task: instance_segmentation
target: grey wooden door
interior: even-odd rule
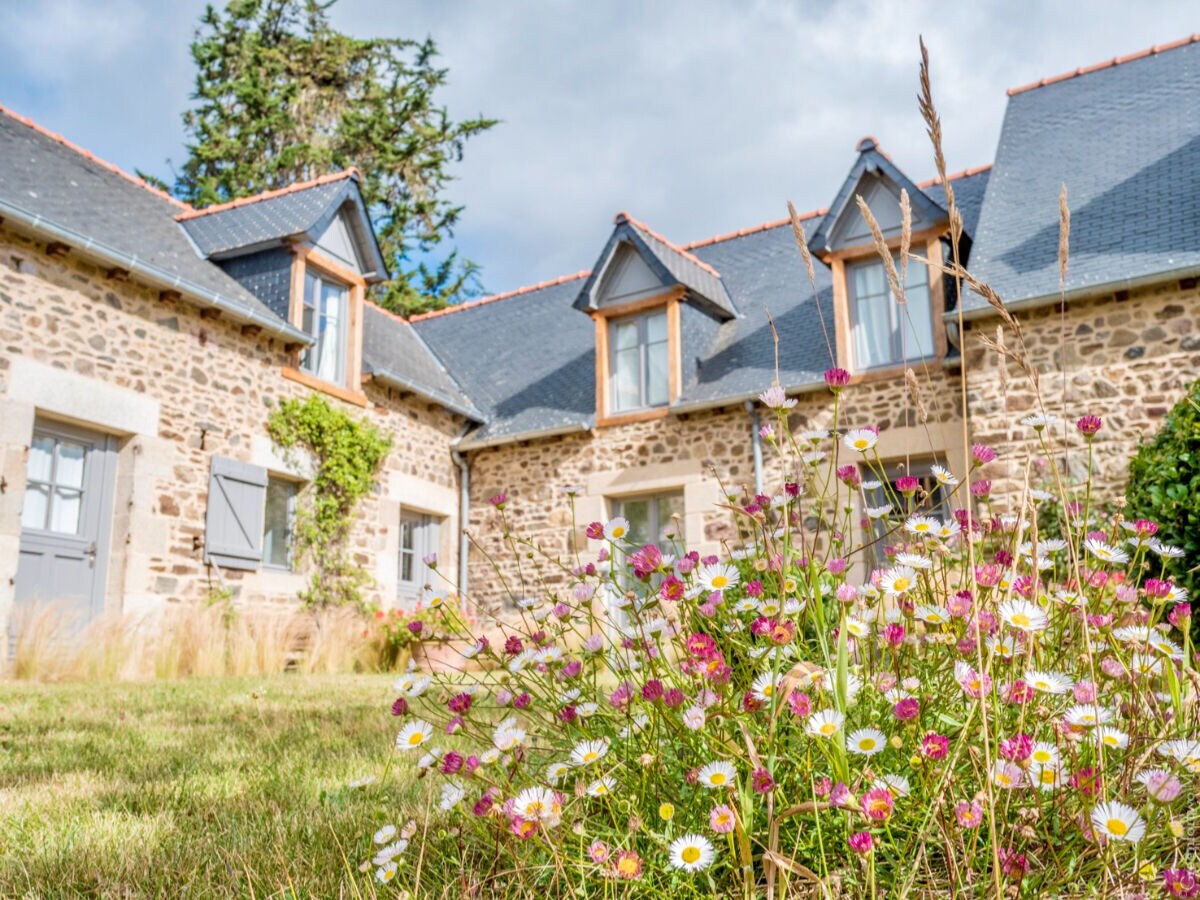
[[[15,581],[16,625],[39,604],[52,604],[77,629],[102,611],[110,536],[116,454],[115,438],[67,425],[38,420],[35,425],[28,460],[18,568]]]
[[[411,608],[425,596],[424,585],[433,582],[434,574],[424,561],[425,557],[438,552],[440,537],[440,520],[430,515],[403,511],[400,518],[400,541],[398,565],[397,594],[398,604],[404,608]]]

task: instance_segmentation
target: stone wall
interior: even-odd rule
[[[1073,426],[1077,418],[1087,414],[1100,416],[1105,424],[1095,439],[1095,496],[1112,500],[1123,494],[1127,464],[1141,437],[1154,435],[1167,411],[1181,398],[1187,385],[1200,376],[1200,292],[1194,278],[1069,302],[1064,311],[1054,305],[1020,315],[1030,362],[1039,373],[1041,392],[1046,410],[1060,417],[1059,434],[1066,433],[1071,449],[1058,463],[1074,483],[1083,480],[1087,469],[1086,445]],[[985,471],[995,481],[1010,479],[1022,485],[1027,469],[1034,487],[1049,481],[1048,467],[1037,464],[1046,457],[1032,428],[1019,424],[1022,417],[1039,410],[1029,379],[1014,365],[980,343],[981,334],[995,338],[998,319],[991,318],[972,324],[967,333],[966,367],[973,439],[996,447],[1002,456]],[[1004,338],[1006,346],[1016,348],[1017,342],[1009,332]]]
[[[0,507],[0,626],[12,599],[11,573],[16,569],[28,447],[35,415],[64,419],[114,434],[119,438],[112,546],[105,603],[111,609],[203,597],[218,580],[203,560],[204,527],[211,456],[220,454],[286,474],[290,465],[276,455],[264,427],[271,408],[285,398],[302,396],[309,391],[279,374],[289,358],[280,341],[264,335],[248,336],[226,317],[205,318],[187,302],[160,299],[158,290],[107,278],[104,270],[72,252],[62,259],[48,256],[43,245],[0,227],[0,473],[5,481]],[[377,579],[370,598],[387,604],[395,595],[399,511],[401,504],[451,518],[443,533],[442,561],[452,570],[456,546],[457,470],[449,455],[449,440],[462,430],[462,419],[418,399],[368,382],[366,410],[328,396],[329,402],[367,417],[391,433],[395,442],[378,492],[361,504],[352,540],[355,556]],[[225,572],[226,582],[245,600],[292,598],[307,581],[302,573]]]

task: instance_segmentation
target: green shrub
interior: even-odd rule
[[[1130,464],[1127,495],[1129,517],[1146,518],[1159,524],[1158,539],[1184,550],[1184,557],[1167,562],[1166,570],[1195,598],[1200,587],[1200,568],[1194,564],[1200,556],[1200,380],[1196,380],[1167,416],[1160,431],[1148,442],[1143,442]],[[1200,617],[1193,617],[1193,632],[1196,633]]]

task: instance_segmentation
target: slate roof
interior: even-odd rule
[[[565,280],[413,320],[414,327],[486,418],[487,424],[468,435],[466,446],[502,441],[539,433],[591,428],[595,417],[595,327],[590,318],[574,307],[585,272]],[[819,301],[815,300],[788,223],[778,222],[713,241],[697,242],[687,252],[718,273],[739,316],[721,323],[689,303],[684,305],[684,384],[675,409],[732,403],[757,395],[774,380],[774,345],[768,312],[780,336],[780,380],[786,387],[798,389],[823,384],[822,373],[830,366],[834,332],[831,273],[824,265],[815,266]],[[986,169],[954,180],[956,196],[966,221],[975,221],[988,173]],[[810,236],[822,220],[820,214],[811,214],[804,224]],[[940,188],[924,188],[934,202],[941,200]]]
[[[408,322],[368,302],[365,306],[363,334],[364,369],[380,381],[419,394],[477,422],[484,422],[483,416]]]
[[[1055,295],[1059,292],[1057,253],[1059,230],[1058,195],[1065,182],[1071,214],[1070,261],[1065,290],[1073,292],[1155,276],[1200,270],[1200,44],[1195,36],[1177,44],[1094,67],[1085,74],[1071,73],[1011,92],[993,171],[988,183],[972,253],[971,268],[1009,304]],[[986,308],[985,300],[973,295],[963,300],[966,309]]]
[[[358,227],[360,243],[369,253],[367,280],[373,282],[386,280],[388,273],[369,223],[358,187],[359,175],[356,169],[344,171],[228,203],[180,213],[176,217],[205,257],[217,259],[236,253],[245,253],[275,245],[290,239],[317,240],[344,204],[351,202],[359,213]]]
[[[35,125],[0,107],[0,200],[45,221],[87,237],[119,253],[131,257],[220,295],[237,309],[278,320],[268,307],[214,264],[202,258],[173,218],[184,206]]]

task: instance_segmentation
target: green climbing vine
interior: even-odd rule
[[[277,445],[292,458],[307,457],[305,461],[311,468],[311,482],[299,497],[294,530],[293,555],[298,562],[308,560],[313,571],[309,588],[300,595],[308,605],[325,606],[347,603],[363,604],[362,589],[372,581],[369,574],[352,556],[348,543],[356,504],[376,487],[377,476],[391,448],[391,438],[364,419],[359,419],[329,405],[322,397],[311,395],[305,399],[285,399],[268,417],[268,432]]]

